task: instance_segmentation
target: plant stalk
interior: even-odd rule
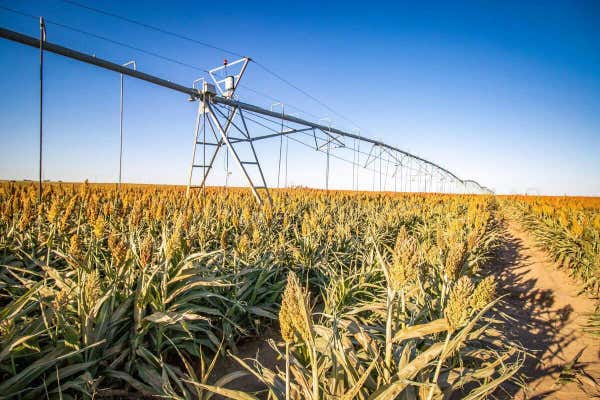
[[[435,390],[435,386],[437,386],[437,382],[441,369],[442,364],[445,358],[447,348],[451,334],[448,330],[445,340],[444,345],[440,354],[434,375],[431,387],[428,395],[427,400],[431,400],[433,396]]]
[[[319,400],[319,389],[318,374],[317,355],[316,348],[313,342],[311,345],[311,358],[312,380],[312,394],[313,400]]]
[[[387,303],[387,315],[385,337],[385,363],[386,369],[384,375],[386,381],[389,381],[391,368],[392,352],[392,329],[393,303],[395,292],[390,288],[388,288]]]
[[[285,345],[285,396],[286,400],[290,400],[290,372],[289,351],[289,343],[286,342]]]

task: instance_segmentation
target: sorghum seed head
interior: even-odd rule
[[[493,276],[488,276],[479,282],[475,289],[473,294],[470,300],[470,304],[473,309],[477,310],[481,310],[487,305],[494,300],[496,292],[496,283]]]
[[[445,262],[444,271],[448,280],[455,281],[458,277],[460,273],[465,260],[466,252],[466,243],[461,241],[455,241],[449,247]]]
[[[392,259],[391,267],[389,272],[390,286],[393,290],[399,290],[410,284],[415,282],[418,278],[419,274],[419,261],[420,261],[418,244],[417,240],[413,237],[408,236],[403,226],[398,235]]]
[[[451,332],[462,326],[467,320],[469,316],[469,299],[473,292],[474,288],[472,283],[469,277],[463,275],[455,284],[452,290],[445,309],[445,317]]]

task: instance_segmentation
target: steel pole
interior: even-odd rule
[[[379,159],[379,190],[381,193],[382,189],[382,151],[380,146]]]
[[[288,182],[288,154],[289,140],[289,136],[286,136],[285,153],[285,170],[284,183],[284,187],[287,188]]]
[[[38,201],[41,201],[42,197],[42,177],[43,155],[43,60],[44,44],[46,32],[45,31],[45,25],[43,17],[40,17],[39,23],[40,23],[39,52],[39,153],[38,188]]]
[[[277,188],[280,188],[281,165],[282,160],[283,140],[283,135],[280,135],[279,151],[278,162],[278,169],[277,184]]]
[[[119,166],[118,187],[119,191],[121,190],[122,176],[122,164],[123,142],[123,91],[124,77],[122,73],[120,75],[120,136],[119,159]]]
[[[359,188],[359,178],[360,168],[359,170],[360,162],[360,145],[361,141],[359,140],[358,139],[357,148],[357,163],[356,182],[356,189],[358,192]],[[360,135],[360,131],[358,131],[359,136]]]
[[[328,192],[329,188],[329,178],[330,158],[330,140],[327,144],[326,151],[326,189]]]

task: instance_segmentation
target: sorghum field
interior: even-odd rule
[[[534,237],[541,247],[553,258],[557,265],[565,270],[582,285],[582,290],[588,293],[596,299],[600,298],[600,198],[594,197],[575,197],[511,196],[504,199],[508,210]],[[600,305],[595,314],[590,319],[588,330],[600,338]]]
[[[0,397],[24,399],[141,398],[208,399],[216,395],[234,399],[394,399],[485,398],[509,381],[518,385],[525,352],[499,335],[504,326],[493,314],[502,296],[497,295],[495,278],[484,269],[501,243],[499,207],[510,209],[559,262],[596,294],[598,287],[600,213],[597,201],[532,198],[501,198],[478,195],[397,194],[334,192],[300,189],[274,192],[274,206],[260,209],[246,189],[208,189],[204,197],[197,191],[186,199],[184,187],[125,185],[119,193],[114,185],[48,184],[39,203],[35,184],[2,183],[0,191]],[[270,365],[238,356],[240,346],[249,339],[265,341],[278,355],[278,362]],[[260,392],[231,388],[236,381],[249,376],[265,385]],[[219,359],[238,366],[237,371],[225,374],[215,366]]]
[[[532,233],[539,242],[552,256],[559,265],[568,270],[571,275],[584,283],[584,289],[596,294],[600,293],[600,198],[570,197],[515,196],[507,199],[512,210],[517,216],[522,225]]]

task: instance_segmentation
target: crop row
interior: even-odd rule
[[[215,393],[237,399],[266,398],[352,399],[438,398],[456,393],[465,398],[484,398],[517,373],[523,357],[513,346],[498,339],[497,327],[486,314],[496,301],[494,278],[482,276],[481,268],[499,243],[495,198],[483,196],[403,195],[290,190],[274,192],[274,206],[260,209],[246,191],[215,189],[186,198],[183,188],[125,185],[120,192],[108,185],[47,184],[40,202],[33,184],[7,183],[0,185],[0,398],[77,398],[147,396],[208,399]],[[238,357],[238,345],[252,337],[268,340],[282,361],[276,366]],[[230,384],[247,373],[265,385],[261,393],[234,391]],[[213,367],[218,356],[240,365],[238,371],[223,375]]]

